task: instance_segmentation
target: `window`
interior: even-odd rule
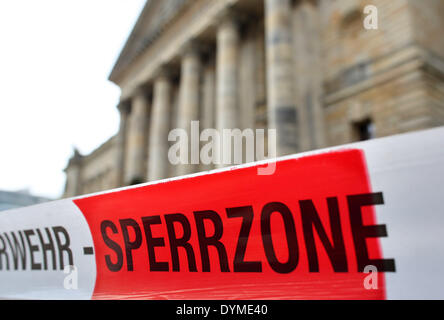
[[[366,119],[366,120],[355,122],[353,126],[355,139],[359,141],[364,141],[372,139],[375,137],[375,131],[374,124],[371,119]]]

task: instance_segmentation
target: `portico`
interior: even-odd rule
[[[127,156],[120,170],[126,184],[143,179],[151,181],[196,172],[202,168],[198,165],[188,164],[171,165],[166,157],[171,144],[167,139],[169,131],[175,128],[182,128],[189,134],[191,121],[201,121],[203,128],[213,126],[218,130],[238,128],[243,129],[249,124],[256,130],[260,122],[253,119],[243,119],[248,112],[242,109],[251,109],[250,118],[259,104],[264,104],[259,99],[267,99],[268,128],[277,128],[278,137],[276,146],[279,155],[298,152],[298,120],[292,78],[292,46],[290,17],[292,0],[249,0],[191,1],[168,0],[179,13],[172,19],[164,21],[165,26],[152,35],[149,46],[144,51],[131,48],[131,37],[110,77],[114,81],[119,83],[122,89],[122,101],[128,101],[131,105],[130,111],[121,112],[121,132],[119,136],[120,145],[125,145]],[[252,81],[258,78],[258,83],[250,85],[247,91],[245,79],[249,74]],[[231,151],[220,146],[222,153]],[[199,146],[190,146],[190,153]],[[152,6],[162,6],[153,2]],[[118,152],[117,158],[123,158]]]

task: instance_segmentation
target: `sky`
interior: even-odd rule
[[[146,0],[1,0],[0,5],[0,190],[14,191],[27,189],[34,195],[55,198],[62,196],[66,178],[63,170],[66,166],[75,145],[82,154],[88,154],[117,132],[119,124],[119,115],[116,108],[120,95],[120,89],[108,80],[109,74]]]

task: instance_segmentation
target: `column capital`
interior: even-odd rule
[[[227,6],[218,13],[215,19],[215,24],[220,27],[227,26],[234,26],[238,28],[243,24],[245,24],[248,20],[248,15],[241,11],[234,8],[230,5],[228,6]]]
[[[319,0],[292,0],[291,2],[292,6],[297,6],[305,4],[309,4],[314,6],[318,6],[319,4]]]
[[[182,57],[190,55],[195,55],[200,56],[205,54],[210,50],[210,46],[208,43],[195,39],[191,39],[187,41],[180,47],[179,51],[179,55]]]
[[[156,68],[153,74],[154,81],[159,80],[170,80],[174,75],[174,69],[171,65],[167,64],[164,64]]]
[[[148,84],[142,84],[138,86],[137,86],[133,92],[133,97],[138,96],[149,96],[150,90],[150,86],[149,88]]]
[[[121,114],[128,114],[130,111],[130,102],[126,100],[125,101],[121,101],[117,104],[117,108]]]

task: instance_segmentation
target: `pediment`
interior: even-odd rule
[[[116,62],[108,79],[115,82],[121,72],[151,44],[155,40],[165,27],[190,0],[147,0],[145,5]]]

